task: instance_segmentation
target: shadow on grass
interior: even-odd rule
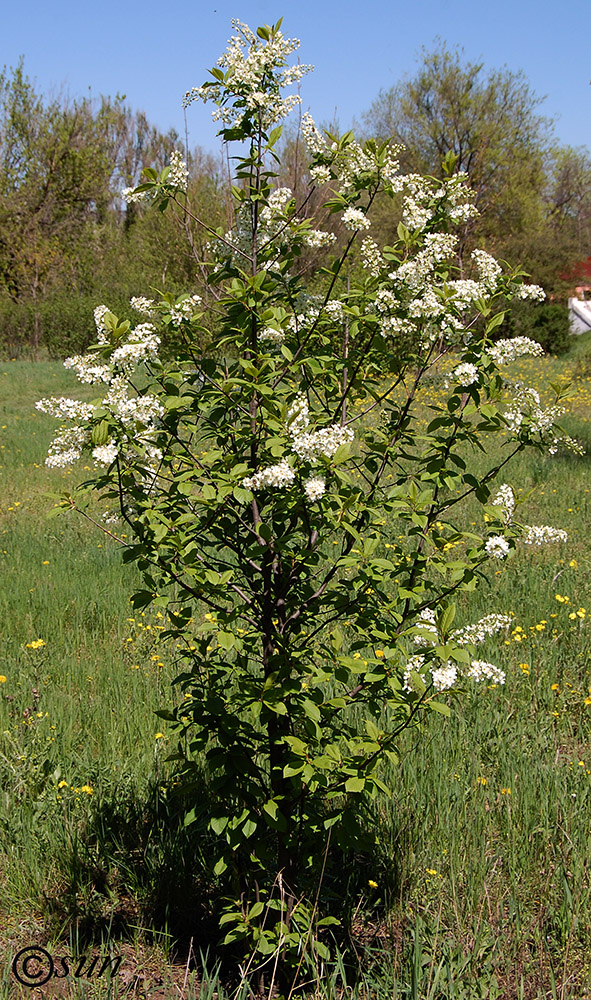
[[[228,947],[220,948],[219,918],[223,898],[237,898],[236,883],[213,875],[213,866],[217,857],[218,840],[207,827],[213,804],[205,784],[190,795],[179,789],[153,785],[142,800],[129,796],[101,804],[74,839],[62,860],[60,888],[45,899],[46,926],[50,937],[74,939],[81,950],[103,940],[142,940],[162,946],[173,961],[186,962],[190,955],[209,952],[221,965],[227,979],[234,977],[242,954]],[[365,949],[384,945],[387,901],[398,898],[400,891],[398,858],[364,849],[368,825],[377,821],[369,815],[357,825],[359,849],[345,853],[334,842],[327,853],[314,859],[304,880],[308,899],[317,900],[319,916],[336,916],[342,923],[332,937],[347,966],[350,981],[357,976]],[[185,815],[199,802],[196,821],[185,827]]]

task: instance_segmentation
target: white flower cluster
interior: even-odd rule
[[[349,207],[342,215],[341,220],[346,228],[351,231],[367,230],[371,227],[371,222],[362,210]]]
[[[486,616],[474,624],[469,625],[452,632],[450,638],[459,645],[472,644],[478,644],[484,641],[488,637],[497,633],[511,624],[511,620],[510,616],[495,613]]]
[[[524,300],[529,299],[540,301],[543,301],[546,297],[544,290],[540,286],[533,284],[522,284],[517,292],[517,298]]]
[[[423,667],[425,662],[425,657],[421,654],[415,654],[408,659],[403,678],[403,690],[412,691],[413,689],[411,673],[419,673]]]
[[[505,413],[505,418],[510,430],[517,434],[522,428],[524,419],[528,419],[530,431],[543,434],[549,430],[559,417],[563,415],[565,411],[564,407],[554,405],[545,409],[541,408],[540,396],[534,388],[525,386],[518,383],[515,387],[515,394],[512,405]]]
[[[399,302],[395,294],[389,289],[382,288],[377,291],[375,297],[375,306],[378,311],[383,314],[387,313],[399,307]]]
[[[164,408],[155,396],[149,394],[132,397],[128,397],[126,380],[122,377],[116,377],[113,381],[105,398],[103,404],[115,417],[120,424],[127,428],[131,427],[135,428],[138,423],[151,430],[154,425],[165,413]]]
[[[302,116],[301,127],[302,135],[309,151],[312,155],[323,154],[327,152],[328,148],[326,140],[318,129],[311,115],[307,112]],[[321,166],[317,166],[311,169],[319,170]]]
[[[326,491],[326,485],[324,477],[309,477],[304,484],[304,491],[310,502],[316,502],[323,496]]]
[[[94,409],[92,405],[74,399],[63,397],[55,398],[41,399],[35,403],[36,409],[53,417],[61,419],[85,421],[91,419]]]
[[[507,484],[502,484],[499,488],[494,498],[490,501],[493,506],[501,507],[503,511],[505,523],[509,524],[513,516],[515,508],[515,495],[513,489]]]
[[[285,213],[286,207],[293,198],[293,193],[290,187],[281,187],[273,190],[268,198],[267,204],[261,210],[260,215],[260,219],[263,223],[268,224],[272,222],[277,216]]]
[[[322,455],[328,458],[332,457],[341,445],[352,443],[354,436],[352,429],[336,424],[327,427],[311,432],[306,432],[294,438],[292,446],[293,450],[301,460],[313,463]]]
[[[116,437],[91,449],[93,458],[101,465],[111,465],[117,454],[139,452],[151,468],[162,456],[154,441],[158,428],[158,422],[164,414],[164,409],[155,396],[149,394],[129,396],[129,377],[137,364],[156,357],[160,341],[152,324],[144,323],[129,331],[125,340],[119,343],[106,360],[100,360],[93,354],[68,358],[64,362],[64,367],[75,372],[80,382],[90,384],[102,383],[108,388],[98,407],[109,415],[111,424],[117,429]],[[91,445],[91,426],[96,407],[80,401],[67,398],[41,399],[36,405],[38,409],[55,417],[76,422],[74,426],[60,429],[49,449],[46,465],[56,467],[67,467],[80,458],[84,449]],[[94,310],[99,343],[108,346],[104,317],[109,311],[105,305]],[[141,307],[151,300],[140,299],[137,303]]]
[[[130,298],[130,306],[136,311],[145,316],[150,317],[154,316],[156,309],[156,305],[155,301],[144,296],[139,296]]]
[[[424,260],[428,261],[433,264],[446,260],[455,252],[459,240],[458,236],[454,234],[438,233],[425,234],[424,241],[424,249],[418,256],[422,256]]]
[[[191,319],[202,302],[201,295],[195,294],[190,296],[184,297],[178,300],[170,310],[170,315],[173,322],[178,325],[185,320]]]
[[[302,233],[303,244],[311,248],[319,248],[330,245],[336,241],[336,234],[314,229],[305,229]]]
[[[324,307],[324,311],[332,322],[343,324],[344,320],[344,315],[343,304],[339,300],[334,299],[327,301]]]
[[[402,180],[399,175],[399,163],[397,156],[403,147],[391,145],[383,155],[368,144],[362,146],[349,137],[339,144],[327,135],[323,137],[310,115],[306,113],[302,120],[301,131],[311,157],[320,159],[310,169],[311,178],[320,182],[326,182],[334,175],[338,180],[340,194],[346,193],[362,184],[384,181],[396,190],[401,190]]]
[[[478,380],[479,374],[477,366],[469,362],[465,362],[455,367],[453,374],[455,379],[459,385],[467,387],[473,384]]]
[[[283,488],[290,486],[293,482],[295,478],[295,474],[289,465],[286,459],[282,459],[279,463],[258,471],[249,477],[245,477],[242,481],[242,485],[245,489],[249,489],[254,492],[268,487]]]
[[[115,442],[111,439],[107,444],[95,447],[92,451],[92,456],[97,464],[108,467],[114,462],[118,454],[118,450]]]
[[[497,365],[503,365],[508,364],[520,357],[527,356],[542,356],[544,351],[541,345],[532,339],[525,337],[516,337],[511,339],[501,339],[488,347],[488,353],[493,359]]]
[[[422,610],[419,614],[416,626],[421,629],[421,634],[415,634],[413,638],[414,645],[435,645],[438,640],[438,631],[436,625],[436,620],[434,611],[427,608]]]
[[[352,429],[335,424],[310,432],[308,428],[310,423],[308,404],[304,396],[300,393],[289,410],[286,419],[288,432],[292,440],[292,449],[302,461],[313,463],[322,455],[328,458],[332,457],[340,446],[352,442],[354,437]]]
[[[278,330],[271,327],[264,327],[258,334],[259,341],[268,342],[275,344],[280,344],[284,342],[285,338],[285,332],[282,330]]]
[[[393,337],[405,333],[410,334],[415,330],[415,326],[410,321],[394,316],[383,316],[380,325],[380,331],[383,337]]]
[[[547,543],[558,542],[565,542],[569,539],[566,531],[549,526],[535,526],[526,526],[525,534],[522,536],[522,540],[525,544],[535,546],[540,546]]]
[[[445,303],[438,296],[434,288],[426,287],[422,295],[410,301],[408,305],[408,311],[411,316],[415,318],[437,318],[445,314],[446,310]]]
[[[510,549],[509,541],[502,535],[496,535],[489,538],[485,545],[485,551],[489,557],[501,560],[506,557]]]
[[[450,639],[460,645],[480,643],[488,637],[509,626],[512,618],[504,615],[491,614],[474,625],[467,626],[452,633]],[[434,688],[439,693],[454,687],[460,676],[460,667],[451,661],[447,661],[439,666],[429,667]],[[466,677],[478,681],[490,680],[501,685],[505,682],[505,675],[499,668],[485,661],[474,660],[465,671]],[[435,622],[435,613],[428,608],[420,613],[417,626],[428,633],[427,637],[415,635],[414,642],[426,646],[435,646],[439,638]],[[425,654],[417,653],[408,658],[403,678],[403,690],[412,691],[413,687],[412,673],[420,673],[425,668]]]
[[[49,467],[63,468],[72,465],[81,457],[84,446],[88,443],[90,435],[86,428],[82,426],[77,425],[60,430],[49,447],[45,464]]]
[[[305,396],[300,392],[294,402],[288,411],[286,421],[289,433],[292,438],[297,437],[306,431],[309,425],[309,410],[308,403]]]
[[[381,269],[384,265],[384,261],[380,250],[377,243],[368,236],[362,242],[360,250],[362,265],[373,277],[378,277]]]
[[[447,206],[448,217],[452,223],[459,224],[477,215],[478,211],[470,200],[472,194],[466,183],[466,175],[459,173],[442,182],[441,187],[434,191],[430,180],[417,174],[410,174],[401,179],[401,185],[405,190],[402,221],[410,230],[423,230],[434,216],[435,211],[434,200],[445,202]]]
[[[195,100],[214,101],[219,107],[212,113],[213,121],[220,121],[224,128],[240,128],[248,116],[254,112],[260,115],[262,127],[266,130],[287,116],[301,100],[298,94],[282,98],[280,93],[281,89],[297,83],[313,67],[304,65],[287,66],[287,59],[299,46],[299,40],[285,38],[280,31],[266,40],[261,40],[248,26],[237,19],[232,19],[232,25],[236,33],[229,41],[227,50],[218,61],[218,65],[231,73],[227,84],[214,80],[205,85],[188,91],[182,101],[185,108]]]
[[[466,676],[478,682],[482,682],[487,680],[500,685],[505,684],[505,673],[498,667],[486,661],[473,660],[470,667],[466,672]]]
[[[124,201],[128,204],[140,203],[141,201],[151,200],[151,191],[137,191],[132,187],[127,187],[122,190],[121,194]]]
[[[100,364],[93,355],[77,355],[66,359],[62,364],[66,369],[70,369],[74,371],[79,381],[87,384],[106,383],[110,381],[112,374],[111,366],[107,364]]]
[[[140,362],[157,357],[160,339],[156,334],[154,326],[148,322],[136,327],[130,334],[128,341],[114,350],[111,356],[111,364],[126,369],[134,367]]]
[[[491,292],[497,288],[502,272],[502,267],[494,258],[483,250],[476,249],[472,252],[471,257],[475,264],[479,275],[480,281],[484,283]]]
[[[99,305],[94,310],[94,319],[99,341],[99,343],[105,343],[107,330],[104,320],[106,315],[110,311],[106,305]]]
[[[186,191],[189,177],[189,172],[186,164],[180,151],[175,150],[171,153],[169,165],[170,169],[165,183]]]
[[[311,178],[318,184],[324,184],[329,182],[331,178],[331,172],[328,166],[321,165],[311,166],[309,172]]]
[[[436,691],[440,693],[453,687],[456,682],[458,675],[458,670],[456,665],[450,661],[448,661],[440,667],[431,670],[433,685]]]
[[[482,283],[469,279],[450,280],[446,286],[453,294],[454,305],[460,309],[464,309],[470,306],[474,302],[481,298],[487,293],[487,289]]]
[[[585,454],[585,446],[579,441],[564,433],[561,437],[555,437],[550,444],[548,448],[549,454],[554,455],[561,449],[581,456]]]

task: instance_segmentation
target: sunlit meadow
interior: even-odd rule
[[[517,551],[509,561],[491,561],[489,574],[459,610],[471,622],[493,611],[511,613],[512,627],[496,641],[494,660],[508,675],[504,687],[493,685],[452,705],[452,718],[436,718],[427,732],[406,733],[399,766],[386,776],[394,794],[375,808],[384,850],[375,863],[358,858],[367,889],[357,920],[356,950],[371,952],[370,971],[351,990],[402,997],[583,997],[591,976],[591,890],[589,882],[591,781],[591,550],[588,543],[591,485],[588,456],[520,455],[505,477],[520,497],[528,496],[526,521],[566,528],[569,543]],[[172,651],[158,641],[163,623],[156,612],[132,613],[127,599],[134,586],[133,570],[121,564],[119,551],[126,538],[110,525],[111,536],[77,515],[49,517],[60,494],[90,473],[82,467],[48,471],[43,463],[55,422],[34,410],[35,399],[54,394],[79,394],[79,385],[58,363],[0,362],[0,641],[0,904],[7,958],[0,997],[10,996],[9,951],[32,941],[126,939],[140,945],[155,928],[161,943],[179,941],[200,905],[199,842],[182,828],[184,804],[176,799],[172,765],[165,762],[175,740],[153,713],[178,697],[170,687]],[[565,427],[591,451],[591,346],[579,337],[567,359],[528,359],[512,366],[515,376],[541,390],[547,381],[571,380],[573,395]],[[438,402],[435,388],[424,397],[425,408]],[[469,457],[477,474],[478,456]]]

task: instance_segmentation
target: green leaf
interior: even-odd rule
[[[108,442],[110,434],[110,425],[106,420],[102,420],[92,428],[91,435],[91,440],[94,445],[101,446]]]
[[[443,703],[439,703],[434,701],[429,701],[428,704],[431,709],[449,718],[451,714],[451,710],[449,706]]]
[[[353,793],[357,793],[362,792],[365,786],[365,779],[358,777],[350,777],[345,784],[345,788],[346,792]]]
[[[249,838],[256,832],[257,828],[257,824],[255,820],[248,818],[242,826],[242,832],[245,838]]]
[[[438,623],[440,632],[446,635],[449,631],[454,620],[456,611],[456,606],[452,603],[442,611],[438,619]]]
[[[213,817],[210,821],[210,828],[216,835],[220,835],[224,830],[227,826],[229,817],[227,816],[221,816],[217,817]]]

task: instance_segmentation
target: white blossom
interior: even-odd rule
[[[352,231],[356,231],[369,229],[371,222],[362,210],[349,207],[343,214],[341,219],[345,228]]]
[[[309,229],[302,232],[302,240],[305,245],[311,248],[319,248],[330,245],[336,241],[336,234],[314,229]]]
[[[517,337],[510,339],[501,339],[487,348],[489,354],[493,359],[497,365],[502,365],[507,364],[523,356],[542,356],[544,351],[541,345],[532,339],[525,337]]]
[[[326,485],[324,477],[311,477],[304,483],[304,491],[307,497],[311,502],[315,502],[323,496],[326,490]]]
[[[326,166],[321,165],[311,166],[309,172],[311,177],[316,183],[321,184],[328,183],[331,178],[331,170]]]
[[[115,460],[118,454],[118,450],[116,444],[111,440],[108,444],[94,447],[92,451],[92,456],[98,464],[105,466],[110,466]]]
[[[515,495],[513,490],[508,484],[502,484],[499,488],[494,498],[490,501],[493,506],[498,506],[502,508],[504,515],[505,522],[510,524],[515,508]]]
[[[258,334],[259,341],[266,341],[275,344],[280,344],[284,342],[285,338],[285,332],[281,330],[277,330],[270,327],[264,327]]]
[[[147,191],[137,191],[132,187],[127,187],[122,190],[121,194],[124,201],[128,204],[138,203],[149,199],[151,192]]]
[[[456,682],[458,673],[456,665],[448,660],[443,666],[431,670],[431,673],[434,687],[437,692],[442,692],[451,688]]]
[[[531,525],[526,527],[525,533],[522,537],[522,541],[527,545],[540,546],[547,543],[556,542],[566,542],[568,539],[567,531],[549,526],[539,526]]]
[[[365,237],[361,245],[360,250],[363,267],[370,272],[373,277],[377,277],[384,264],[382,255],[377,243],[369,237]]]
[[[290,486],[293,482],[295,478],[295,474],[285,458],[277,464],[258,471],[251,476],[243,478],[242,483],[244,488],[256,491],[269,487],[284,488]]]
[[[484,251],[476,248],[472,253],[471,257],[475,264],[479,274],[480,280],[485,283],[490,291],[494,291],[502,274],[502,267],[493,257]]]
[[[107,339],[107,329],[104,321],[106,314],[110,311],[105,304],[97,306],[94,310],[94,320],[97,331],[99,343],[106,343]]]
[[[527,299],[531,299],[539,301],[543,301],[547,296],[542,287],[534,284],[524,284],[517,290],[516,297],[523,300]]]
[[[143,296],[139,296],[130,298],[130,306],[136,311],[146,316],[150,317],[154,315],[156,304],[153,300]]]
[[[466,308],[472,303],[483,297],[486,293],[486,289],[484,285],[471,279],[459,279],[447,282],[447,288],[453,292],[453,302],[459,309]]]
[[[110,365],[98,363],[94,355],[89,355],[81,356],[79,355],[68,358],[63,362],[63,366],[67,369],[71,369],[75,371],[79,381],[90,384],[103,382],[108,384],[112,377],[112,369]]]
[[[485,545],[485,550],[489,557],[501,560],[507,556],[510,548],[508,541],[503,535],[496,535],[489,538]]]
[[[509,627],[511,620],[510,616],[494,613],[486,616],[474,624],[469,625],[452,632],[450,638],[459,645],[472,644],[477,644],[482,642],[488,637],[495,634],[505,628]]]
[[[403,676],[403,690],[409,691],[413,691],[412,678],[412,673],[419,673],[423,667],[425,662],[425,657],[421,654],[417,654],[409,657]]]
[[[170,156],[169,173],[166,180],[166,183],[186,191],[189,176],[189,171],[180,151],[174,150]]]
[[[39,410],[53,417],[61,419],[86,421],[91,418],[94,410],[92,405],[71,398],[61,397],[62,398],[41,399],[35,403],[35,407]]]
[[[336,424],[315,431],[304,433],[294,438],[292,448],[301,460],[313,462],[321,455],[330,458],[334,455],[340,446],[352,442],[354,435],[352,429]]]
[[[290,436],[295,437],[299,437],[305,432],[309,425],[309,411],[307,399],[302,393],[299,393],[287,413],[287,417],[286,422]]]
[[[478,682],[488,680],[496,684],[505,684],[505,673],[498,667],[486,661],[474,660],[469,668],[466,672],[466,676]]]
[[[89,438],[89,433],[85,427],[77,425],[60,430],[49,447],[48,455],[44,463],[49,467],[68,467],[81,457],[82,451]]]
[[[344,320],[343,304],[339,300],[333,299],[327,302],[324,307],[324,310],[327,316],[334,322],[342,323]]]
[[[478,380],[479,374],[477,366],[471,363],[465,362],[456,367],[453,373],[455,380],[462,386],[466,387],[472,385]]]
[[[213,121],[218,121],[226,128],[241,127],[249,113],[260,113],[262,128],[267,129],[288,115],[293,108],[302,102],[298,94],[281,97],[281,89],[297,83],[313,67],[305,65],[288,65],[287,59],[299,46],[299,40],[285,38],[279,30],[272,38],[261,40],[245,23],[233,18],[232,25],[236,33],[229,41],[227,50],[218,61],[219,66],[230,72],[233,95],[233,102],[228,104],[225,85],[212,80],[209,86],[196,87],[186,93],[182,103],[185,108],[196,100],[216,102],[217,108],[212,114]]]

